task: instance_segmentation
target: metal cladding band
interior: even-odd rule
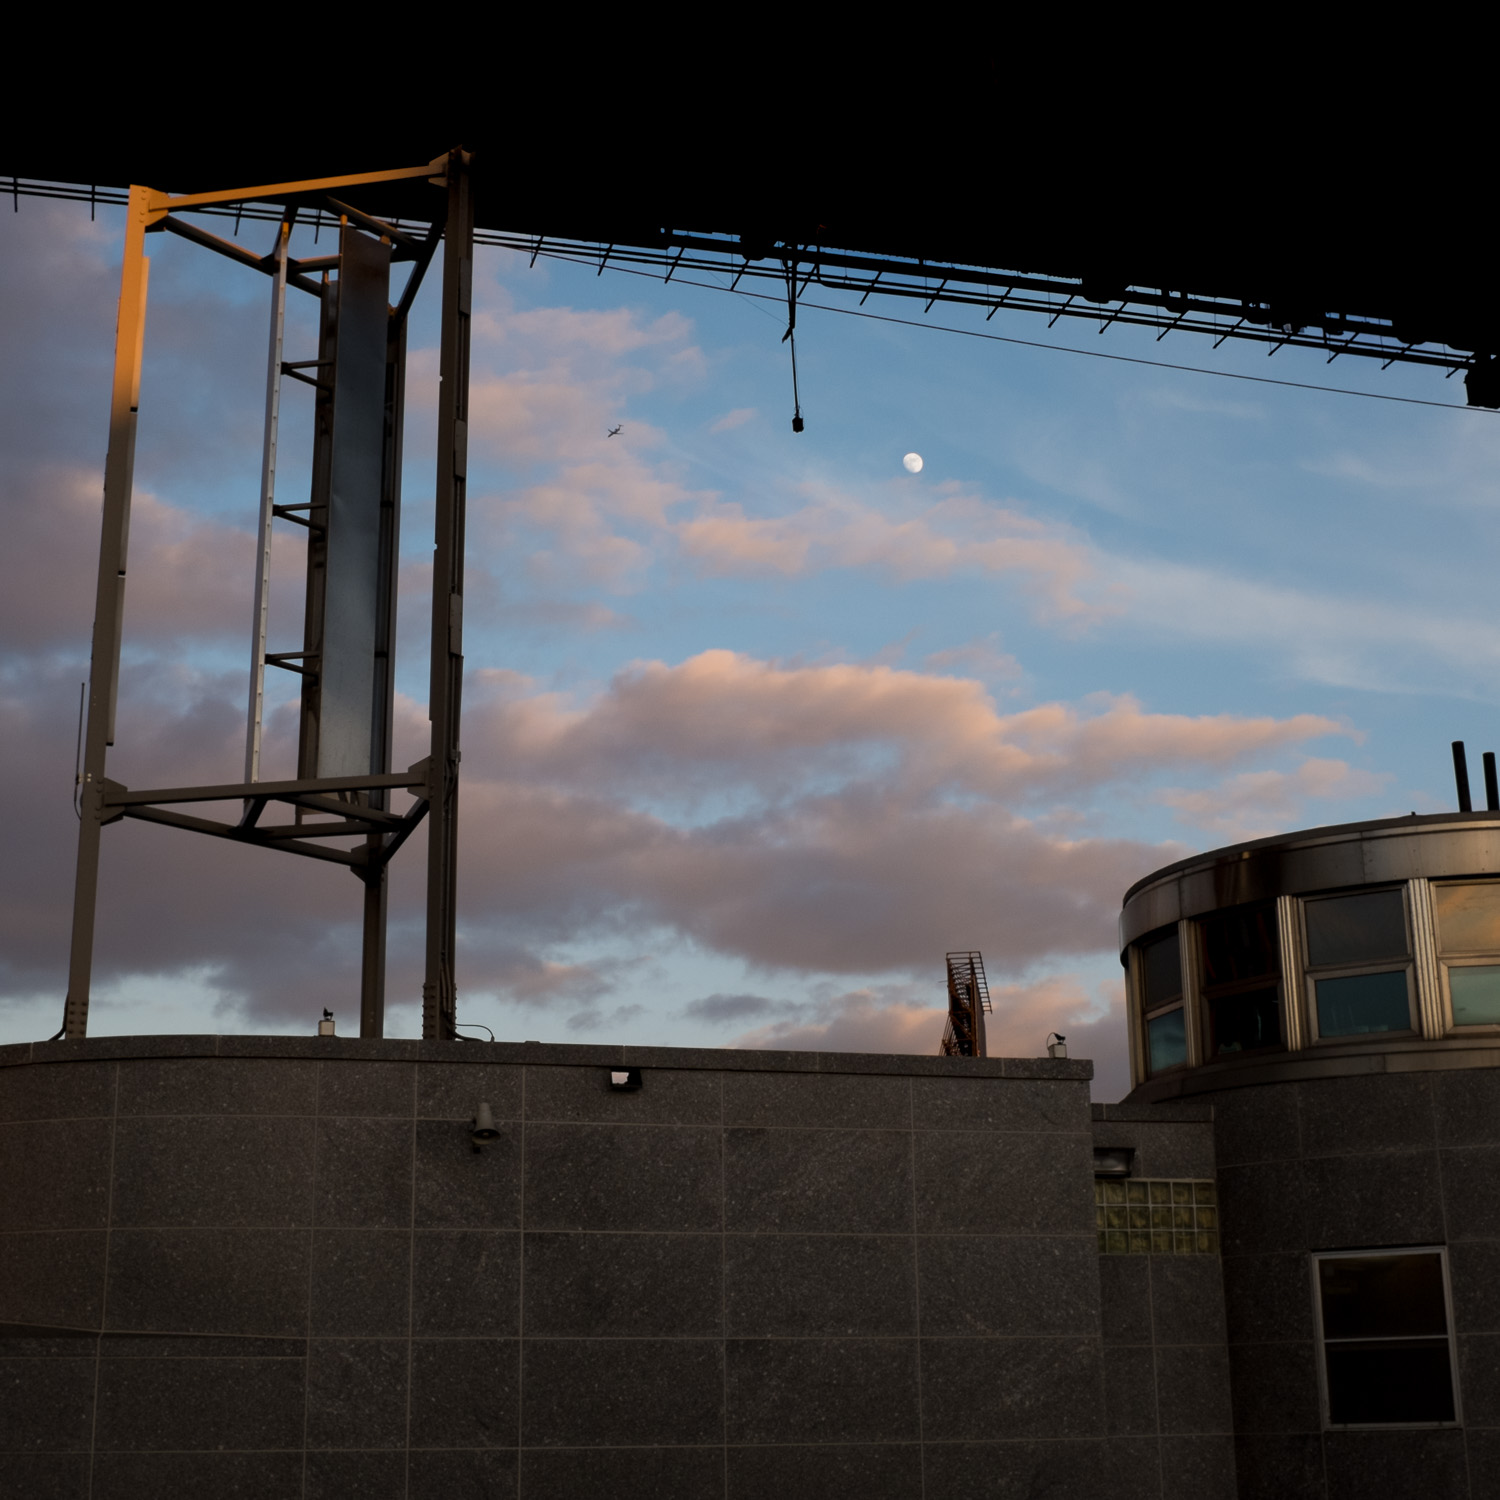
[[[1120,921],[1120,949],[1163,926],[1232,906],[1279,897],[1408,881],[1415,878],[1442,879],[1500,872],[1500,815],[1479,811],[1402,817],[1311,829],[1209,851],[1169,865],[1141,879],[1126,894]]]
[[[426,965],[423,992],[423,1037],[447,1040],[455,1035],[456,848],[462,670],[462,629],[468,391],[474,212],[467,153],[454,151],[448,161],[448,210],[444,241],[434,569],[432,602],[430,715],[431,725],[431,815],[429,824]]]

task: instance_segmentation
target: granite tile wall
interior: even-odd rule
[[[908,1058],[252,1038],[146,1038],[0,1049],[0,1479],[0,1497],[353,1497],[762,1497],[770,1493],[903,1500],[940,1496],[1178,1494],[1186,1478],[1120,1490],[1108,1437],[1086,1063]],[[1200,1346],[1167,1330],[1159,1335],[1167,1418],[1151,1435],[1156,1476],[1212,1475]],[[490,1104],[501,1135],[475,1152],[467,1125],[480,1098]],[[645,1070],[641,1092],[612,1093],[606,1070],[627,1061]],[[1167,1306],[1202,1294],[1174,1283],[1158,1293]]]
[[[1216,1255],[1107,1254],[1099,1257],[1107,1416],[1114,1480],[1120,1495],[1162,1496],[1164,1500],[1232,1500],[1237,1491],[1221,1264]],[[1215,1170],[1212,1112],[1203,1106],[1093,1106],[1093,1142],[1098,1146],[1134,1149],[1133,1175],[1146,1178],[1213,1179]]]
[[[1495,1351],[1500,1348],[1500,1174],[1500,1070],[1394,1072],[1227,1089],[1212,1095],[1225,1254],[1223,1263],[1240,1491],[1245,1500],[1321,1500],[1374,1494],[1437,1500],[1500,1495],[1500,1392]],[[1323,1432],[1314,1325],[1310,1251],[1447,1244],[1449,1250],[1463,1426],[1453,1429]]]

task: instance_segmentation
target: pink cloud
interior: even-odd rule
[[[1310,758],[1290,772],[1267,770],[1245,772],[1205,789],[1167,788],[1156,793],[1155,800],[1175,810],[1180,823],[1210,832],[1227,842],[1262,837],[1305,820],[1304,808],[1309,801],[1361,798],[1379,793],[1392,779],[1390,775],[1352,768],[1343,760]]]
[[[980,682],[873,665],[786,666],[723,650],[703,652],[675,666],[648,661],[623,671],[586,707],[574,707],[553,693],[475,703],[475,731],[508,766],[543,766],[547,777],[606,776],[617,784],[656,776],[721,778],[728,767],[751,780],[770,781],[808,773],[811,764],[849,766],[864,749],[885,746],[896,758],[902,784],[911,788],[949,786],[994,796],[1011,796],[1048,787],[1079,787],[1153,773],[1165,765],[1219,765],[1344,730],[1332,720],[1307,714],[1287,719],[1149,714],[1130,697],[1099,697],[1085,709],[1059,702],[1003,716]]]
[[[1018,574],[1046,618],[1081,626],[1120,611],[1118,592],[1100,583],[1093,549],[1068,531],[943,485],[918,513],[901,516],[819,486],[809,504],[784,515],[750,516],[738,502],[712,501],[674,527],[679,546],[706,574],[797,575],[829,568],[874,569],[898,581],[943,577],[964,570]]]

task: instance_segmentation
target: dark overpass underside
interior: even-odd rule
[[[1500,406],[1500,320],[1486,234],[1475,227],[1472,178],[1444,142],[1427,135],[1381,144],[1326,134],[1248,155],[1239,143],[1184,121],[1177,135],[1118,143],[1069,128],[1025,147],[972,132],[935,144],[894,126],[846,127],[797,145],[784,136],[706,125],[698,136],[683,127],[655,138],[641,124],[560,137],[546,121],[453,118],[414,128],[409,117],[275,137],[196,135],[176,127],[141,126],[119,138],[57,133],[7,151],[0,191],[113,200],[133,181],[181,194],[418,165],[460,144],[473,152],[479,240],[523,251],[682,276],[705,272],[776,283],[779,294],[825,289],[904,299],[926,313],[938,302],[1083,320],[1104,331],[1116,323],[1317,351],[1329,362],[1342,357],[1427,366],[1447,377],[1462,371],[1470,405]],[[406,225],[430,220],[442,196],[420,180],[348,190],[348,203]]]

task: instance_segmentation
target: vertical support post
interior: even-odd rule
[[[423,1038],[448,1040],[455,1036],[456,848],[462,670],[462,626],[468,389],[474,210],[467,152],[453,151],[447,163],[448,210],[445,229],[438,415],[430,691],[431,749],[426,954],[423,994]]]
[[[375,668],[374,719],[372,726],[372,771],[390,772],[392,751],[396,607],[400,518],[400,485],[403,449],[406,318],[393,312],[387,325],[386,392],[380,506],[379,571],[374,649]],[[364,884],[360,1036],[378,1038],[384,1035],[388,877],[383,834],[367,839],[365,866],[359,872]],[[388,811],[390,794],[380,789],[367,794],[371,805]]]
[[[1435,916],[1429,880],[1423,877],[1416,877],[1407,882],[1419,1032],[1426,1040],[1439,1040],[1448,1034],[1451,1022],[1449,1006],[1444,990],[1437,953]]]
[[[1311,994],[1304,972],[1301,904],[1296,897],[1284,894],[1276,897],[1278,942],[1284,1004],[1283,1035],[1287,1051],[1302,1050],[1307,1046],[1309,1038],[1309,1014]]]
[[[1147,1074],[1145,1063],[1142,1032],[1143,1028],[1141,998],[1142,984],[1141,967],[1138,946],[1132,942],[1126,949],[1124,956],[1125,1006],[1131,1086],[1135,1087],[1146,1080]]]
[[[69,1039],[86,1036],[91,978],[101,830],[104,813],[102,797],[108,747],[114,740],[130,512],[149,263],[144,253],[144,234],[148,220],[148,189],[134,185],[129,189],[111,400],[109,443],[105,469],[101,538],[94,619],[69,972],[64,1031]]]
[[[984,1004],[979,980],[978,969],[974,958],[970,956],[969,965],[970,993],[974,1020],[974,1030],[975,1056],[979,1058],[987,1057],[987,1040]]]
[[[261,746],[272,532],[282,370],[290,220],[283,220],[278,231],[270,326],[265,426],[261,480],[255,599],[252,622],[252,645],[246,746],[245,781],[258,781]]]
[[[1201,951],[1195,922],[1181,918],[1178,923],[1180,969],[1188,1066],[1196,1067],[1208,1059],[1204,1032],[1204,1018],[1201,1000]]]
[[[369,864],[360,872],[364,887],[360,1017],[360,1037],[383,1037],[384,1031],[387,917],[389,883],[381,835],[372,835],[367,839],[366,854]]]

